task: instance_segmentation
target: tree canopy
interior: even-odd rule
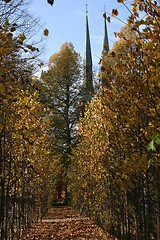
[[[49,136],[49,117],[45,112],[44,108],[38,100],[39,93],[34,88],[34,84],[32,78],[36,65],[32,62],[39,50],[36,45],[32,45],[28,44],[27,39],[30,35],[27,34],[28,26],[25,21],[23,25],[18,25],[18,19],[20,24],[27,19],[21,16],[17,17],[17,11],[20,11],[23,4],[21,1],[13,1],[5,5],[5,1],[0,1],[1,6],[0,11],[0,20],[1,24],[0,29],[0,237],[2,240],[7,239],[19,239],[21,234],[22,229],[26,228],[34,221],[41,218],[51,201],[53,193],[53,178],[52,178],[54,170],[53,165],[53,155],[51,155],[51,140]]]
[[[43,103],[52,110],[52,127],[51,134],[54,134],[56,138],[56,142],[57,143],[53,142],[55,148],[57,152],[61,154],[61,160],[58,167],[62,170],[65,176],[70,164],[70,160],[71,148],[77,141],[78,128],[77,126],[78,122],[78,103],[81,97],[81,88],[82,84],[81,73],[81,59],[79,54],[75,51],[72,43],[65,42],[62,46],[59,52],[51,56],[49,60],[48,69],[46,72],[42,72],[41,76],[42,88],[40,98]]]
[[[53,118],[54,131],[60,146],[64,152],[70,152],[71,145],[74,143],[77,132],[78,110],[78,102],[80,101],[81,85],[82,85],[81,80],[81,59],[77,52],[75,51],[72,43],[67,43],[63,44],[59,52],[51,56],[49,60],[48,69],[46,72],[42,72],[41,77],[43,87],[43,91],[41,96],[41,100],[45,102],[47,106],[48,106],[54,111]]]
[[[119,239],[125,238],[130,239],[134,238],[139,239],[151,239],[151,237],[157,239],[160,237],[159,198],[160,189],[159,182],[160,167],[159,156],[159,114],[160,94],[159,75],[160,69],[159,60],[159,30],[159,4],[155,1],[134,1],[133,5],[132,14],[128,20],[128,25],[117,34],[120,38],[103,60],[102,72],[106,78],[107,86],[101,89],[101,94],[94,97],[86,111],[82,127],[81,140],[74,153],[70,175],[71,183],[71,191],[73,204],[88,214]],[[146,13],[145,18],[140,19],[140,12]],[[118,15],[118,12],[114,11],[114,15]]]

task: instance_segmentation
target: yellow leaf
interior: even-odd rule
[[[1,82],[0,84],[0,92],[5,92],[5,88],[3,84]]]
[[[151,76],[149,79],[150,84],[151,83],[155,83],[158,82],[158,78],[155,76]]]
[[[145,46],[147,50],[152,50],[154,45],[153,42],[148,42],[148,44],[147,42]]]
[[[23,42],[26,38],[24,34],[19,34],[19,38],[18,42],[22,44],[23,44]]]
[[[0,133],[1,133],[3,129],[3,125],[1,123],[0,125]]]

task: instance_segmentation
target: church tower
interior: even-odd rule
[[[86,6],[86,17],[85,36],[84,54],[83,65],[84,71],[83,78],[84,76],[83,83],[83,87],[82,100],[79,104],[79,125],[78,123],[79,134],[81,134],[82,128],[82,120],[84,116],[85,106],[86,102],[92,101],[91,100],[94,94],[93,82],[92,67],[92,58],[91,49],[90,38],[88,20],[88,15],[87,4]],[[106,17],[106,13],[104,9],[104,15],[103,13],[104,21],[104,28],[103,47],[103,51],[102,53],[104,58],[107,53],[108,55],[109,45],[107,30]],[[102,86],[106,86],[106,78],[102,72]],[[103,66],[103,62],[102,60],[102,64]]]
[[[102,65],[103,67],[103,63],[104,57],[108,54],[109,48],[109,43],[108,38],[107,27],[106,20],[106,16],[105,7],[104,10],[104,15],[103,13],[104,21],[104,29],[103,44],[102,59]],[[107,85],[106,82],[106,75],[105,77],[104,73],[102,73],[102,85],[103,87]]]
[[[84,90],[83,101],[86,102],[91,100],[93,96],[94,91],[93,87],[92,70],[92,61],[91,48],[90,39],[89,30],[88,19],[88,15],[87,4],[86,6],[86,19],[85,36],[84,54],[83,66],[84,68],[84,80],[83,84],[84,86]]]
[[[103,44],[103,59],[104,57],[104,56],[108,54],[109,46],[108,35],[107,30],[106,17],[106,13],[104,8],[104,15],[103,13],[104,21],[104,29]]]
[[[78,128],[79,134],[81,134],[82,128],[82,120],[84,116],[85,106],[87,102],[90,102],[94,94],[93,84],[92,67],[92,58],[91,49],[90,38],[88,20],[88,14],[87,3],[86,5],[86,16],[85,35],[85,39],[84,50],[83,69],[83,87],[82,100],[79,104],[79,121]]]

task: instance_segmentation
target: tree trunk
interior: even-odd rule
[[[3,144],[3,148],[2,145],[2,138],[0,138],[0,165],[1,181],[1,198],[0,215],[0,219],[1,235],[1,240],[5,239],[4,238],[4,232],[5,234],[4,230],[5,224],[4,222],[5,220],[4,216],[5,218],[5,127],[4,125],[4,129]]]
[[[159,177],[157,169],[156,170],[156,174],[155,172],[156,178],[156,195],[157,209],[157,240],[159,240],[160,238],[160,188]]]
[[[9,203],[9,190],[10,184],[11,170],[11,165],[12,161],[11,152],[10,155],[10,160],[9,164],[8,177],[7,185],[6,194],[6,201],[5,205],[6,203],[5,212],[6,210],[5,215],[5,222],[6,220],[5,229],[5,240],[7,240],[8,234],[8,213],[9,215],[8,209],[10,204]]]
[[[14,238],[14,229],[15,215],[16,217],[15,212],[15,205],[16,191],[16,182],[15,180],[14,188],[13,203],[13,208],[12,217],[11,232],[11,240],[15,239]],[[14,169],[15,169],[15,165],[14,164]],[[15,175],[16,175],[16,171],[15,171]]]
[[[5,193],[4,189],[5,183],[4,177],[1,177],[1,202],[0,217],[1,232],[1,240],[5,239],[4,238],[4,213],[5,199]]]
[[[148,240],[152,239],[150,238],[151,236],[151,204],[150,189],[150,182],[148,170],[146,175],[147,187],[147,240]]]

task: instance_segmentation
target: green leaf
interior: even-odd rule
[[[157,139],[157,137],[160,137],[158,133],[154,134],[153,134],[151,138],[153,141]]]
[[[160,136],[157,132],[157,134],[152,135],[151,139],[158,145],[160,145]]]
[[[156,159],[155,158],[151,158],[151,162],[154,166],[156,162]]]
[[[155,151],[156,151],[156,149],[154,145],[154,141],[152,140],[147,146],[147,148],[150,152],[150,150]]]
[[[160,145],[160,136],[158,137],[157,138],[155,141],[156,144],[159,145]]]

